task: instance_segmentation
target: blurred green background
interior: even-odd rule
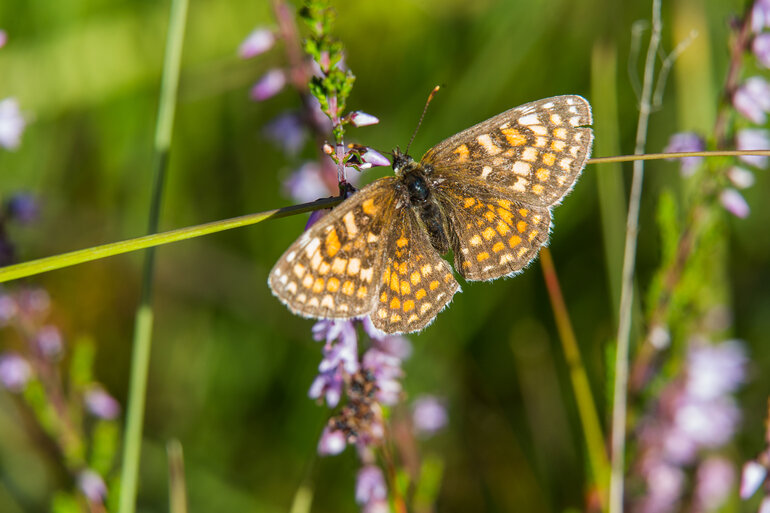
[[[266,273],[307,222],[302,215],[160,248],[157,257],[154,339],[139,495],[140,511],[164,511],[167,507],[165,441],[179,437],[185,451],[191,511],[287,511],[298,486],[307,478],[315,484],[314,512],[356,512],[353,493],[357,457],[350,448],[340,457],[316,458],[316,440],[330,412],[306,398],[322,349],[310,336],[311,321],[292,316],[269,292]],[[411,149],[416,157],[442,139],[503,110],[534,99],[565,93],[583,94],[595,105],[596,156],[632,153],[638,104],[628,74],[631,25],[649,17],[650,2],[585,1],[437,0],[370,2],[338,0],[336,34],[346,47],[348,67],[358,76],[348,107],[379,116],[380,125],[350,131],[347,138],[385,151],[406,145],[430,88],[443,84]],[[14,0],[0,3],[0,27],[9,32],[9,44],[0,51],[0,98],[16,96],[31,122],[17,152],[0,151],[0,193],[33,192],[43,204],[40,223],[13,231],[21,261],[144,234],[148,212],[156,110],[169,3],[145,0]],[[425,443],[423,453],[440,455],[446,466],[437,508],[442,511],[559,511],[584,505],[585,451],[573,395],[538,262],[514,279],[463,285],[463,292],[426,332],[411,338],[415,352],[406,365],[405,388],[410,397],[429,392],[448,399],[450,428]],[[282,45],[248,62],[237,58],[237,46],[255,26],[275,24],[267,0],[192,0],[189,11],[179,98],[161,226],[168,229],[289,205],[280,187],[291,171],[316,154],[310,145],[293,160],[265,140],[261,128],[278,114],[299,106],[297,95],[289,90],[261,104],[249,100],[249,87],[267,70],[285,63]],[[589,166],[570,197],[556,210],[550,246],[601,415],[608,420],[608,358],[616,326],[611,274],[617,278],[624,218],[602,212],[596,185],[599,172],[629,179],[628,168]],[[28,280],[49,290],[67,340],[89,333],[98,343],[96,375],[125,406],[133,318],[138,299],[142,257],[138,252],[50,273]],[[673,132],[696,129],[710,133],[726,67],[728,19],[745,8],[738,0],[679,0],[664,3],[664,48],[670,50],[694,28],[700,35],[672,72],[661,109],[653,115],[647,151],[660,151]],[[746,220],[729,219],[729,299],[735,307],[734,335],[748,342],[753,361],[752,381],[741,397],[746,417],[735,460],[751,457],[761,447],[770,355],[765,343],[770,327],[768,203],[760,200],[769,178],[759,173],[757,184],[745,193],[753,214]],[[0,511],[45,511],[58,482],[43,455],[25,433],[8,394],[0,394]],[[677,163],[649,163],[642,208],[638,282],[643,292],[660,260],[654,209],[661,189],[680,189]],[[623,187],[616,189],[614,208],[623,209]],[[365,173],[366,182],[391,171],[383,169]]]

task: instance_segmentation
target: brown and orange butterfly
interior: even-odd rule
[[[449,302],[459,289],[450,264],[441,257],[451,249],[454,253],[455,269],[468,281],[490,280],[515,274],[533,260],[541,246],[547,242],[551,223],[551,209],[570,191],[589,158],[593,136],[590,104],[581,96],[565,95],[535,101],[509,110],[450,137],[429,150],[418,163],[396,149],[392,165],[396,175],[375,180],[339,205],[299,237],[276,263],[268,279],[273,293],[295,313],[306,317],[340,319],[369,316],[376,327],[389,334],[423,330]]]

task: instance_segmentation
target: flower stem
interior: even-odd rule
[[[154,249],[150,248],[145,256],[142,293],[135,320],[126,425],[121,473],[121,492],[119,506],[119,513],[133,513],[135,509],[141,447],[142,430],[153,327],[152,288],[154,269]],[[155,138],[155,163],[148,229],[149,234],[157,232],[174,118],[188,0],[172,0],[162,79]]]

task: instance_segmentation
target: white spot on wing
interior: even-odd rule
[[[536,114],[528,114],[530,115],[526,115],[519,118],[518,123],[524,125],[530,125],[539,124],[540,122]]]

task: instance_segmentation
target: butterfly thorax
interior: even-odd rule
[[[402,153],[397,148],[394,154],[393,168],[397,177],[403,185],[411,207],[415,212],[428,233],[432,245],[439,253],[443,254],[450,250],[450,244],[447,235],[446,219],[431,192],[430,181],[430,173],[431,169],[417,162],[410,156]]]

